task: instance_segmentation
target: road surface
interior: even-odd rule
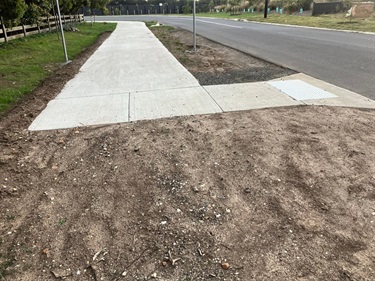
[[[286,26],[235,21],[197,17],[197,34],[217,42],[231,47],[249,54],[314,77],[355,92],[375,100],[375,35],[359,33]],[[102,21],[142,20],[140,21],[156,20],[164,24],[175,26],[192,31],[192,17],[149,15],[151,16],[108,16],[96,17]]]

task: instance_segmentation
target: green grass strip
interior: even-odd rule
[[[34,89],[65,61],[63,49],[61,40],[58,39],[57,35],[54,31],[53,33],[44,33],[10,41],[9,43],[0,43],[0,112],[6,111],[9,107],[23,96],[29,93]],[[92,25],[89,23],[82,23],[75,25],[80,31],[64,31],[68,54],[70,61],[78,55],[86,48],[94,43],[101,34],[107,31],[112,31],[116,28],[116,23],[96,23]]]
[[[345,14],[340,14],[316,16],[312,16],[294,15],[270,13],[266,19],[264,19],[264,13],[243,13],[236,15],[230,15],[230,13],[200,13],[196,16],[204,17],[208,17],[228,19],[236,19],[260,22],[264,22],[282,24],[287,24],[292,25],[313,27],[326,28],[341,30],[345,30],[369,32],[375,32],[375,16],[365,19],[352,19],[345,17]]]

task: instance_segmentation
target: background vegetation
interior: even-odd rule
[[[217,11],[231,13],[237,13],[241,12],[245,9],[253,9],[260,12],[264,10],[265,0],[196,0],[197,12],[215,12]],[[159,6],[159,3],[163,3],[163,6],[173,7],[178,6],[181,8],[183,13],[192,13],[193,0],[112,0],[107,3],[111,6],[141,5],[148,6]],[[269,8],[274,9],[277,7],[283,8],[285,12],[293,13],[301,8],[304,10],[310,10],[314,0],[269,0]],[[353,0],[342,0],[344,4],[344,9],[352,7]],[[315,2],[319,2],[340,1],[340,0],[315,0]]]
[[[55,0],[0,0],[0,16],[5,25],[9,27],[21,24],[33,24],[39,21],[41,17],[54,14],[55,8]],[[106,12],[107,10],[106,6],[111,0],[59,0],[60,8],[62,14],[74,14],[81,8],[85,6],[91,9],[100,9]]]

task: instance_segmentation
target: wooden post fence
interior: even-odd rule
[[[8,42],[11,40],[16,39],[22,37],[26,37],[33,34],[45,32],[49,32],[58,28],[58,19],[53,16],[51,17],[44,17],[40,19],[40,23],[31,25],[21,25],[16,27],[8,28],[5,25],[1,16],[0,21],[1,19],[0,26],[1,24],[0,33],[0,42]],[[78,15],[63,15],[62,18],[64,24],[69,23],[80,22],[84,20],[82,13]]]
[[[7,30],[4,23],[3,17],[1,17],[1,23],[2,31],[5,42],[8,42],[7,34]]]

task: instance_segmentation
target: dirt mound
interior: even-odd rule
[[[375,183],[375,111],[353,109],[304,106],[148,121],[107,126],[29,133],[26,128],[50,98],[52,89],[57,89],[65,82],[53,77],[1,119],[0,150],[0,279],[11,280],[297,280],[375,280]],[[61,69],[58,76],[69,78],[79,67],[72,70],[68,66]]]

